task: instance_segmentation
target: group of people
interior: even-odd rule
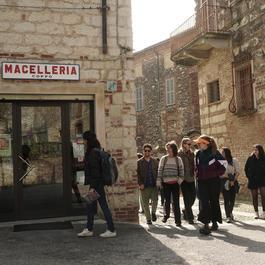
[[[161,191],[164,210],[162,222],[166,223],[170,216],[171,211],[170,207],[173,206],[174,217],[176,226],[181,227],[180,191],[182,192],[184,203],[183,216],[190,224],[194,224],[194,214],[192,209],[197,195],[199,202],[199,209],[198,220],[204,225],[200,230],[201,234],[208,235],[214,230],[218,230],[218,223],[222,223],[222,217],[219,199],[221,193],[223,194],[225,210],[228,223],[234,221],[233,211],[236,195],[239,190],[238,178],[240,170],[238,160],[233,157],[229,148],[223,147],[219,152],[214,138],[203,135],[194,141],[186,137],[182,139],[181,148],[178,149],[176,142],[172,141],[167,143],[165,147],[167,154],[160,157],[160,159],[152,157],[153,148],[150,144],[143,145],[143,155],[137,162],[137,169],[138,181],[140,192],[141,203],[146,219],[148,225],[150,225],[158,219],[156,214],[158,201],[158,192]],[[104,182],[102,174],[102,164],[100,152],[101,146],[94,132],[86,131],[83,135],[84,142],[86,150],[84,159],[85,181],[85,185],[89,185],[89,192],[95,192],[97,199],[87,204],[87,224],[84,230],[78,234],[78,237],[88,237],[93,236],[94,217],[97,211],[97,201],[102,209],[107,225],[107,230],[99,236],[104,237],[114,237],[117,235],[113,221],[112,215],[107,202],[104,186]],[[265,154],[262,145],[254,145],[252,154],[247,160],[245,167],[245,172],[248,179],[248,187],[251,191],[255,213],[255,218],[260,218],[265,219]],[[258,196],[260,192],[263,211],[259,216],[258,207]],[[192,150],[196,145],[197,151]],[[150,211],[150,201],[152,206]],[[208,225],[212,223],[211,227]]]
[[[227,222],[231,222],[234,220],[233,211],[236,195],[239,191],[239,186],[238,177],[240,173],[240,169],[238,160],[232,156],[230,148],[223,147],[219,152],[214,138],[202,134],[197,140],[193,141],[186,137],[182,139],[181,148],[178,150],[177,144],[173,141],[167,143],[165,147],[167,154],[163,156],[159,159],[152,156],[153,149],[150,144],[143,145],[143,155],[138,154],[137,169],[138,181],[140,192],[140,199],[143,212],[146,217],[147,224],[150,225],[158,219],[156,213],[158,202],[158,192],[160,191],[162,196],[163,210],[163,217],[162,222],[165,224],[170,216],[170,206],[172,205],[174,216],[176,226],[181,227],[180,191],[182,192],[184,203],[183,216],[190,224],[194,224],[194,216],[192,208],[197,195],[199,202],[199,208],[198,221],[204,224],[200,231],[201,234],[208,235],[213,231],[218,229],[218,223],[222,223],[222,217],[219,199],[221,193],[223,194],[224,204]],[[251,191],[255,213],[255,218],[260,218],[265,219],[265,156],[263,147],[255,144],[253,152],[246,162],[245,168],[245,172],[248,179],[248,187]],[[259,216],[258,207],[258,195],[260,192],[263,211]],[[193,151],[193,146],[197,146],[197,151]],[[151,213],[149,206],[151,200]]]

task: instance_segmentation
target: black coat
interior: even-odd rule
[[[257,159],[255,155],[251,155],[247,160],[245,167],[245,172],[247,177],[251,183],[257,184],[258,187],[265,186],[265,158],[263,158]]]
[[[101,185],[103,185],[103,177],[101,173],[101,159],[99,151],[98,151],[94,149],[90,149],[92,150],[87,150],[84,161],[85,163],[85,185],[90,185],[91,188],[95,188]]]
[[[247,177],[250,178],[265,178],[265,159],[263,158],[257,159],[255,155],[251,155],[247,160],[245,167],[245,172]]]

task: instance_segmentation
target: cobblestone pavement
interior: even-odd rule
[[[172,217],[165,226],[161,221],[161,206],[158,211],[159,215],[158,221],[154,225],[150,226],[146,226],[144,216],[140,215],[141,225],[123,224],[117,224],[118,237],[113,239],[102,239],[98,237],[99,233],[104,231],[105,227],[103,221],[98,221],[95,227],[95,237],[80,239],[75,235],[84,227],[84,221],[75,221],[73,229],[67,230],[12,232],[12,227],[4,227],[0,228],[0,265],[55,265],[60,264],[73,265],[84,264],[107,265],[113,264],[126,265],[148,265],[157,264],[161,265],[186,264],[246,264],[251,265],[264,264],[265,258],[265,220],[254,220],[251,205],[237,203],[235,210],[235,214],[237,221],[233,224],[222,224],[219,230],[208,237],[200,236],[198,232],[199,224],[189,225],[184,220],[182,228],[177,228]]]

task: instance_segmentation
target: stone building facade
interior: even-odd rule
[[[177,64],[197,66],[198,72],[198,77],[201,123],[202,132],[213,136],[217,139],[219,146],[227,146],[231,148],[233,155],[239,159],[241,166],[241,182],[246,185],[246,180],[243,168],[247,158],[252,151],[252,146],[257,143],[265,145],[265,66],[264,62],[265,56],[265,44],[264,40],[265,34],[265,3],[261,0],[253,0],[247,1],[231,0],[213,1],[215,0],[197,1],[196,13],[173,33],[171,38],[172,58]],[[192,38],[187,38],[183,43],[179,39],[192,34]]]
[[[174,140],[179,144],[183,136],[188,136],[192,137],[200,133],[200,123],[197,78],[196,67],[176,66],[171,59],[170,39],[168,39],[145,49],[134,54],[135,64],[135,76],[137,120],[137,141],[138,151],[141,151],[141,146],[145,143],[152,143],[155,147],[158,143],[158,140],[162,140],[163,144],[170,140]],[[170,88],[174,91],[169,91]]]
[[[135,107],[132,44],[131,0],[82,0],[38,0],[34,1],[26,0],[20,1],[16,0],[8,1],[2,0],[0,4],[0,63],[12,63],[23,64],[22,78],[4,79],[4,66],[2,65],[2,78],[0,78],[1,118],[8,117],[8,127],[13,121],[13,130],[3,130],[5,137],[16,137],[21,144],[19,137],[20,130],[14,135],[14,127],[21,123],[12,116],[18,107],[23,109],[18,112],[22,118],[24,103],[30,104],[35,103],[34,107],[60,104],[62,115],[68,115],[64,109],[68,102],[89,102],[93,106],[90,110],[90,119],[103,147],[115,157],[119,168],[119,180],[113,187],[108,188],[108,198],[116,220],[138,222],[138,208],[137,179],[135,170],[136,150],[135,136],[136,120]],[[2,169],[9,162],[10,175],[6,176],[14,187],[10,209],[5,209],[6,205],[1,205],[1,211],[13,209],[16,214],[10,214],[23,220],[23,206],[18,202],[21,195],[25,191],[17,180],[20,173],[15,168],[19,163],[14,152],[8,161],[0,151]],[[79,80],[46,80],[54,77],[49,73],[47,78],[39,69],[39,75],[36,76],[37,67],[45,65],[54,65],[56,74],[58,65],[77,65],[80,70]],[[71,191],[69,176],[63,176],[64,196]],[[71,122],[67,125],[62,116],[62,130],[65,130],[63,137],[69,140],[69,133],[64,126],[71,126]],[[3,192],[13,188],[0,182],[0,196],[5,196]],[[55,138],[49,132],[47,138],[54,142],[60,137],[57,130]],[[30,71],[31,77],[24,80],[23,75],[25,71]],[[85,115],[89,109],[84,112],[85,105],[82,112],[73,115],[76,117]],[[66,155],[64,149],[61,153],[64,161]],[[70,148],[62,141],[62,148]],[[11,147],[19,153],[22,150]],[[18,67],[14,71],[18,73]],[[64,165],[68,166],[67,161]]]

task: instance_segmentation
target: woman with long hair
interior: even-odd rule
[[[249,158],[247,160],[245,167],[245,172],[248,179],[248,187],[251,191],[254,209],[255,211],[255,217],[257,220],[260,216],[261,219],[265,219],[265,155],[264,150],[262,145],[257,144],[253,146],[253,152]],[[263,211],[264,212],[260,215],[259,216],[258,205],[258,192],[260,192]]]
[[[224,200],[224,204],[227,221],[229,223],[234,220],[233,211],[236,195],[236,194],[238,190],[238,182],[237,180],[240,173],[240,169],[238,160],[232,156],[231,150],[227,147],[223,147],[222,150],[222,154],[228,163],[225,174],[221,177],[221,191],[223,195]]]
[[[94,216],[96,213],[97,200],[102,210],[107,223],[107,231],[103,233],[99,236],[107,238],[115,237],[116,233],[110,209],[109,209],[107,201],[104,187],[104,183],[101,166],[102,165],[101,154],[100,156],[101,147],[99,142],[96,136],[93,132],[87,131],[83,135],[84,143],[86,147],[85,160],[84,158],[85,166],[85,185],[89,185],[89,192],[96,194],[99,198],[91,203],[87,203],[87,226],[83,231],[78,234],[78,237],[88,237],[93,236]]]
[[[204,224],[204,227],[200,229],[200,233],[205,235],[209,235],[213,231],[218,229],[218,225],[217,222],[222,223],[222,218],[219,200],[220,192],[220,176],[224,174],[226,169],[226,161],[217,149],[216,141],[213,138],[206,135],[202,135],[194,142],[199,146],[199,150],[196,154],[196,168],[198,185],[198,189],[200,201],[200,210],[198,220]],[[213,227],[209,228],[209,223],[212,222],[212,226]]]
[[[171,198],[172,198],[175,221],[176,226],[181,227],[181,217],[179,201],[180,187],[183,180],[184,172],[184,167],[181,159],[178,155],[178,148],[175,142],[173,141],[166,144],[167,155],[161,157],[158,168],[157,187],[164,189],[164,194],[165,198],[164,205],[164,216],[162,222],[166,223],[168,218],[170,217],[170,210]]]
[[[192,207],[195,201],[196,197],[195,178],[194,179],[195,167],[194,158],[195,158],[194,154],[191,150],[191,148],[192,142],[190,138],[186,137],[184,137],[181,142],[181,147],[179,151],[179,155],[182,160],[184,167],[184,180],[181,186],[183,197],[185,209],[182,210],[184,217],[190,224],[194,224],[194,217],[192,209]]]

